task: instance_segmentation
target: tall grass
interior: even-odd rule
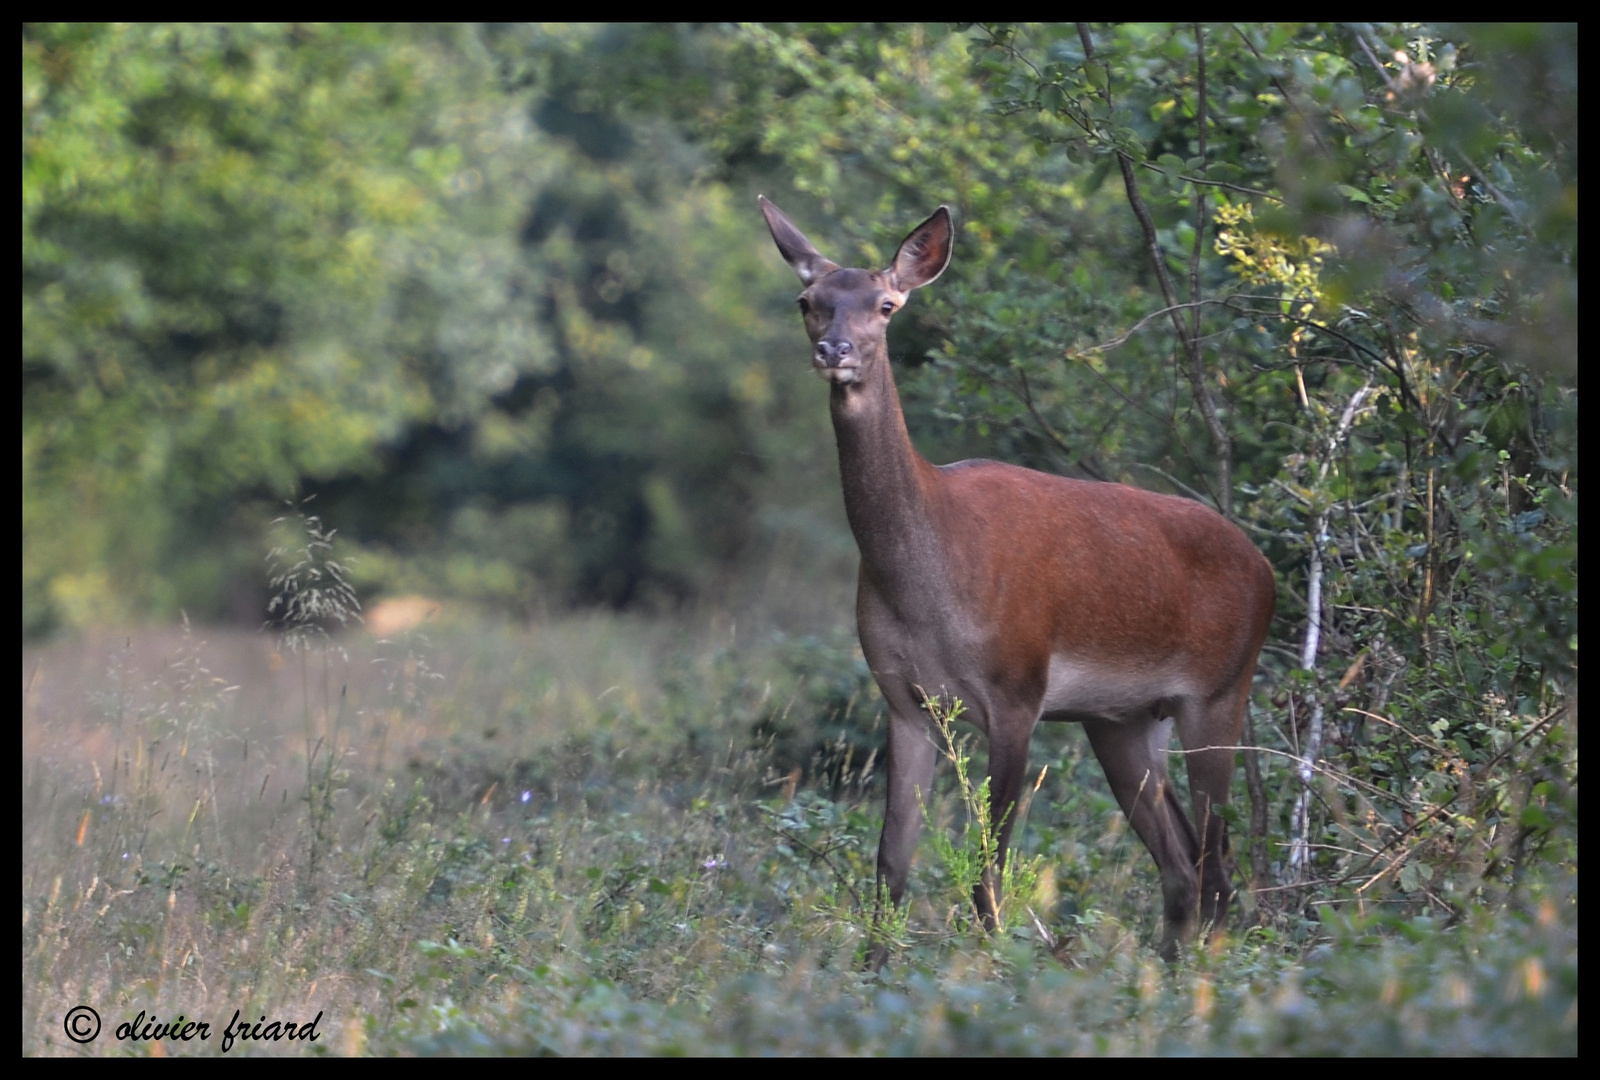
[[[303,1023],[322,1012],[319,1041],[235,1044],[238,1053],[1575,1053],[1577,1033],[1576,882],[1555,867],[1524,889],[1521,908],[1473,909],[1451,927],[1402,911],[1269,920],[1167,967],[1154,956],[1160,886],[1075,730],[1042,731],[1032,769],[1049,768],[1019,831],[1032,880],[1012,882],[1003,932],[976,928],[963,830],[982,802],[954,764],[941,769],[895,955],[881,976],[863,973],[881,809],[881,707],[847,630],[805,638],[737,630],[725,616],[673,623],[589,615],[518,627],[447,615],[423,632],[384,641],[354,630],[294,652],[272,635],[178,629],[23,650],[23,1049],[26,1054],[219,1053],[219,1042],[117,1042],[112,1029],[137,1014],[226,1022],[235,1013]],[[63,1037],[63,1015],[78,1003],[98,1009],[102,1036],[81,1048]]]

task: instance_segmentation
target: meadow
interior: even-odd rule
[[[987,936],[973,925],[966,865],[977,845],[970,811],[983,750],[960,733],[942,770],[892,960],[878,975],[861,971],[881,807],[881,704],[846,628],[797,635],[711,613],[668,621],[593,614],[518,626],[449,610],[387,640],[359,630],[289,645],[273,634],[177,627],[23,649],[23,1053],[48,1055],[214,1054],[231,1016],[317,1024],[317,1041],[234,1042],[230,1054],[991,1054],[1568,1054],[1577,1050],[1576,883],[1557,871],[1525,884],[1510,904],[1474,907],[1453,923],[1326,890],[1296,905],[1277,892],[1250,899],[1224,935],[1170,967],[1155,956],[1160,885],[1075,728],[1041,728],[1018,865],[1031,873],[1005,907],[1005,930]],[[208,1041],[115,1040],[112,1029],[138,1016],[211,1022]],[[64,1038],[63,1017],[77,1004],[94,1006],[105,1028],[82,1047]]]

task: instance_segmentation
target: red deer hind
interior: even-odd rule
[[[974,893],[983,923],[993,927],[1003,866],[1034,727],[1041,719],[1081,722],[1117,800],[1159,868],[1166,917],[1161,952],[1170,959],[1201,924],[1218,926],[1233,895],[1226,827],[1218,809],[1227,799],[1255,665],[1275,607],[1275,582],[1270,566],[1237,527],[1200,503],[1112,483],[1084,482],[981,459],[936,468],[917,453],[908,437],[886,349],[887,324],[912,291],[937,279],[951,259],[954,228],[944,206],[909,234],[882,273],[842,267],[826,259],[778,208],[761,196],[759,203],[778,249],[805,286],[798,299],[817,372],[828,381],[847,515],[861,554],[856,613],[862,650],[889,707],[887,807],[877,862],[879,881],[896,905],[903,895],[937,755],[932,718],[924,711],[924,692],[959,699],[988,741],[993,822],[999,822],[998,858]],[[1198,833],[1170,785],[1166,759],[1173,724],[1185,748]],[[868,962],[880,966],[887,948],[877,941]]]

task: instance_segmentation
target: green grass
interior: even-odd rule
[[[1575,1054],[1577,1043],[1576,867],[1531,872],[1515,903],[1473,908],[1449,927],[1407,909],[1329,893],[1298,909],[1270,912],[1170,969],[1155,957],[1159,885],[1074,729],[1041,731],[1033,771],[1050,766],[1021,829],[1036,881],[1008,902],[1004,933],[975,930],[959,848],[969,815],[948,763],[927,811],[935,827],[916,864],[900,947],[880,976],[860,971],[882,799],[879,702],[848,631],[795,639],[709,617],[694,625],[589,615],[520,628],[468,619],[390,643],[359,633],[285,653],[267,635],[146,631],[23,650],[23,1053],[150,1054],[153,1044],[115,1041],[112,1028],[137,1014],[209,1020],[217,1031],[234,1014],[304,1023],[321,1011],[318,1042],[236,1044],[230,1053],[982,1053]],[[83,1048],[64,1039],[63,1016],[78,1003],[97,1008],[102,1036]],[[208,1042],[162,1043],[164,1053],[219,1054],[219,1035]]]

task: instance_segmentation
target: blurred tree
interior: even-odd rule
[[[217,26],[34,26],[24,31],[23,292],[24,625],[27,630],[206,603],[223,582],[256,562],[257,524],[240,504],[290,494],[301,479],[377,470],[380,448],[421,417],[470,415],[523,371],[549,363],[549,341],[518,299],[539,286],[516,247],[514,225],[531,189],[560,163],[538,152],[526,115],[498,92],[492,67],[463,31]]]
[[[617,92],[620,71],[640,70],[635,55],[670,56],[704,36],[670,27],[539,28],[489,27],[482,35],[508,94],[523,94],[543,145],[562,161],[527,206],[517,237],[545,287],[530,303],[552,346],[548,365],[525,370],[469,424],[434,423],[414,427],[394,450],[395,465],[373,484],[354,477],[322,486],[364,537],[383,541],[388,550],[367,549],[389,581],[456,593],[523,611],[547,602],[655,607],[722,592],[763,530],[757,495],[770,462],[790,463],[816,445],[826,420],[790,414],[786,389],[804,375],[803,367],[773,368],[767,360],[784,328],[769,297],[748,288],[764,249],[725,184],[707,177],[711,160],[674,124],[671,100],[640,101]]]
[[[654,602],[685,598],[722,577],[751,534],[754,465],[789,449],[760,347],[765,299],[743,289],[759,247],[722,187],[693,182],[704,160],[665,122],[630,119],[600,98],[607,31],[467,28],[35,26],[24,31],[24,629],[173,611],[217,612],[230,582],[249,611],[257,600],[261,524],[289,494],[320,493],[322,514],[364,553],[356,572],[364,585],[448,591],[520,610],[541,602]]]

